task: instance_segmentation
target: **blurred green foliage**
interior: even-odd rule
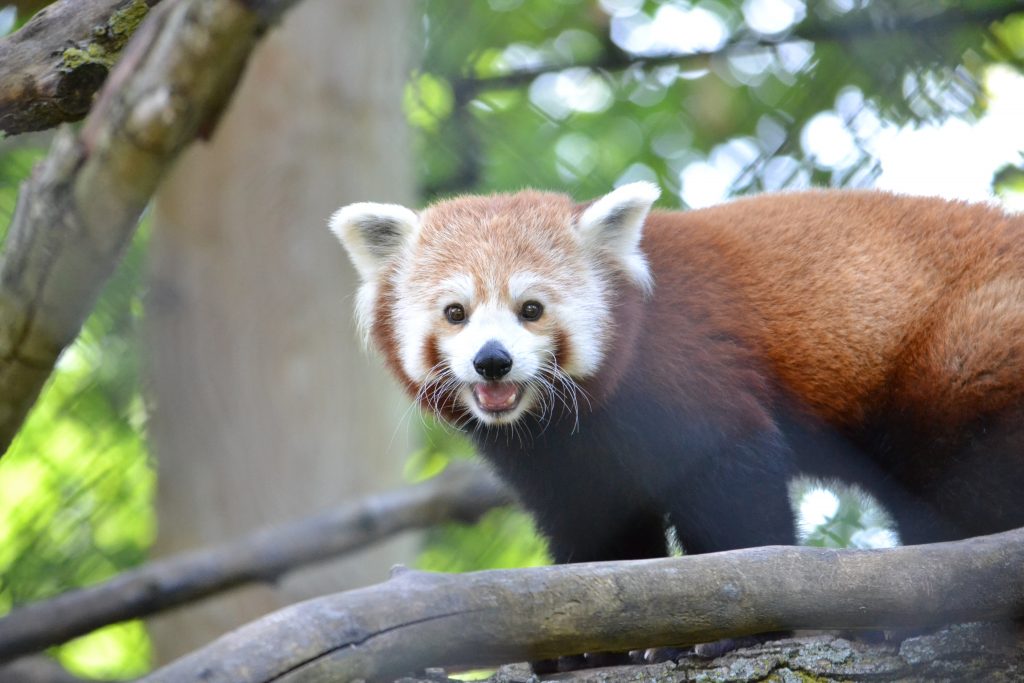
[[[26,423],[0,465],[0,615],[12,607],[101,581],[143,561],[155,533],[153,500],[155,480],[144,439],[145,413],[138,386],[137,328],[142,312],[140,276],[146,241],[143,228],[108,285],[75,344],[66,351]],[[127,622],[102,629],[54,649],[53,653],[67,669],[79,675],[106,678],[134,677],[149,669],[150,645],[142,622]],[[14,211],[19,186],[45,154],[45,136],[0,140],[0,238],[5,235]],[[0,8],[0,30],[14,28],[13,13]]]
[[[1002,197],[1007,197],[1015,195],[1024,196],[1024,154],[1021,154],[1021,164],[1014,166],[1005,166],[998,171],[994,178],[994,186],[998,193]]]
[[[1020,7],[1015,0],[972,2],[921,0],[804,3],[725,0],[689,2],[495,0],[470,3],[424,0],[426,33],[422,71],[411,82],[405,106],[416,128],[419,169],[426,199],[461,191],[498,191],[530,186],[565,189],[582,198],[600,195],[615,183],[633,179],[654,179],[667,191],[664,202],[686,205],[684,173],[695,160],[736,167],[726,174],[723,196],[806,185],[870,185],[877,171],[870,145],[871,123],[937,120],[952,115],[973,119],[984,106],[980,81],[984,66],[1000,59],[1019,67],[1022,36],[1019,16],[987,30],[993,19]],[[822,113],[834,114],[847,123],[856,143],[852,155],[838,160],[817,159],[800,139],[809,122]],[[778,33],[765,33],[746,23],[762,5],[769,9],[788,5],[799,20],[782,26]],[[652,28],[660,21],[679,31],[693,23],[705,28],[704,34],[672,38]],[[689,42],[690,54],[679,52]]]
[[[55,372],[8,453],[0,461],[0,613],[21,604],[101,581],[143,561],[153,538],[155,521],[153,508],[154,472],[148,459],[144,436],[145,413],[138,387],[137,327],[142,313],[140,278],[146,231],[142,231],[109,284],[75,344],[62,355]],[[120,677],[142,674],[149,666],[149,644],[141,623],[128,623],[102,630],[56,649],[55,655],[71,670],[87,676]],[[5,232],[14,208],[16,189],[45,150],[31,146],[0,150],[0,231]]]
[[[835,482],[823,482],[812,479],[798,478],[790,485],[790,495],[798,522],[798,532],[801,543],[807,546],[837,548],[853,547],[857,548],[892,547],[899,544],[897,535],[892,531],[893,525],[892,520],[873,498],[858,488]]]

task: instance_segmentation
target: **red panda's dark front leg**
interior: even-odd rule
[[[788,493],[789,482],[796,473],[791,452],[780,433],[766,431],[733,443],[724,442],[697,455],[691,453],[685,459],[692,464],[677,478],[664,478],[661,490],[669,517],[686,554],[697,554],[768,545],[796,545],[795,517]]]
[[[628,451],[624,445],[620,450],[611,450],[609,435],[588,429],[579,435],[550,433],[539,435],[529,449],[480,436],[477,444],[482,454],[514,490],[523,506],[533,517],[541,533],[548,542],[552,558],[558,564],[655,558],[666,556],[665,517],[668,510],[652,499],[642,482],[638,481],[628,457],[620,454]]]
[[[600,502],[594,501],[589,513],[579,516],[568,510],[540,522],[542,532],[547,537],[552,558],[558,564],[604,561],[643,559],[663,557],[668,553],[663,518],[657,515],[643,513],[611,515],[604,510],[594,510]]]

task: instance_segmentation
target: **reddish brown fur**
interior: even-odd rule
[[[567,335],[561,329],[556,329],[553,336],[555,352],[554,353],[556,363],[562,367],[566,367],[571,363],[571,359]]]
[[[1006,406],[1024,392],[1024,221],[991,207],[869,192],[819,192],[756,197],[701,211],[651,214],[645,229],[644,249],[650,257],[658,288],[643,336],[660,347],[655,353],[669,362],[689,363],[689,359],[664,347],[683,325],[673,317],[682,298],[713,299],[715,318],[706,323],[725,334],[752,342],[781,384],[827,422],[840,426],[858,425],[883,402],[935,422],[955,426]],[[698,292],[683,291],[695,281],[703,283]],[[650,378],[672,377],[671,370]]]
[[[470,196],[458,198],[433,206],[424,213],[419,241],[426,249],[413,283],[428,289],[445,277],[457,272],[467,272],[474,276],[477,291],[488,289],[491,283],[485,281],[481,274],[491,272],[497,263],[499,281],[506,281],[513,272],[529,270],[548,277],[552,288],[557,289],[561,281],[572,276],[563,259],[581,261],[573,241],[567,230],[567,219],[574,206],[567,196],[528,191],[512,195]],[[505,258],[495,260],[495,254],[503,254]],[[515,224],[508,222],[514,216]]]

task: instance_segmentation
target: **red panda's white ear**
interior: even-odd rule
[[[584,211],[578,220],[577,228],[585,246],[606,252],[621,263],[626,272],[637,285],[646,292],[652,288],[652,279],[647,261],[639,246],[644,222],[653,204],[660,195],[660,189],[651,182],[634,182],[620,187],[597,200]]]
[[[353,263],[364,281],[375,280],[380,267],[401,251],[418,230],[419,220],[414,212],[400,205],[372,203],[356,203],[338,209],[329,219],[329,227],[346,248]]]

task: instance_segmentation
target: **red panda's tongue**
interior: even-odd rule
[[[499,412],[514,407],[518,398],[518,390],[515,384],[506,382],[489,382],[474,385],[473,390],[476,400],[483,409],[494,412]]]

